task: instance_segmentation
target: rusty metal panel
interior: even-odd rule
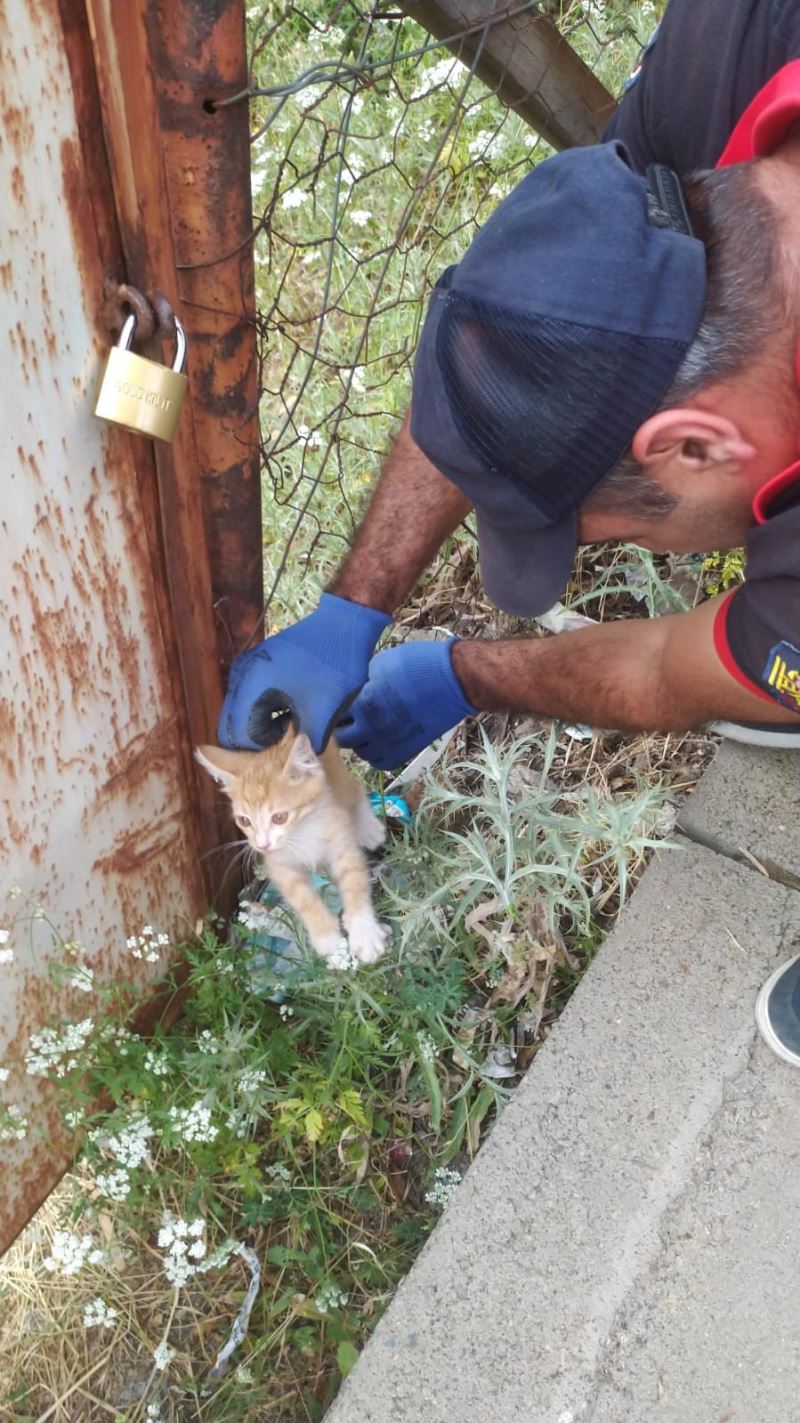
[[[43,905],[62,935],[82,941],[87,960],[104,980],[131,969],[125,937],[148,922],[169,933],[192,923],[207,896],[199,864],[194,785],[186,773],[189,748],[186,712],[175,670],[175,648],[157,518],[151,446],[97,423],[91,411],[105,346],[96,324],[114,241],[114,224],[92,138],[81,131],[92,118],[93,98],[77,8],[54,0],[6,0],[0,7],[0,83],[5,111],[0,146],[0,183],[6,197],[0,292],[5,351],[0,413],[6,477],[0,516],[4,557],[0,563],[0,797],[3,809],[1,891],[16,885]],[[27,1076],[20,1059],[46,1008],[50,931],[39,921],[10,939],[15,960],[0,967],[0,1058],[11,1070],[0,1091],[30,1118],[28,1136],[0,1149],[0,1248],[11,1239],[62,1171],[68,1151],[38,1079]],[[72,994],[58,1004],[64,1016],[91,1016],[92,995]],[[24,902],[0,902],[0,927]],[[213,645],[210,610],[206,607],[207,643]]]

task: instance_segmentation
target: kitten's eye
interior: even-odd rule
[[[236,817],[237,823],[241,828],[249,828],[252,826],[252,822],[249,817],[243,815]]]
[[[273,824],[282,824],[286,822],[288,818],[288,811],[283,811],[272,814],[272,820]]]

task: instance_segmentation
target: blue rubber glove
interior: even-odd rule
[[[437,737],[477,710],[466,698],[452,668],[451,651],[457,637],[444,642],[414,641],[383,651],[373,658],[369,667],[369,679],[350,709],[337,725],[335,735],[340,745],[351,749],[378,769],[388,770],[411,758]]]
[[[367,679],[370,659],[380,635],[393,620],[390,615],[325,592],[315,612],[262,642],[259,646],[239,656],[232,665],[218,729],[219,743],[229,748],[261,749],[275,740],[274,712],[287,708],[292,712],[299,729],[308,735],[316,753],[323,751],[334,725]]]

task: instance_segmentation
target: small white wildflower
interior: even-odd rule
[[[363,377],[365,366],[357,366],[352,368],[351,379],[351,386],[354,391],[359,394],[363,394],[366,388]]]
[[[352,222],[357,226],[362,228],[366,226],[372,218],[372,213],[366,209],[356,209],[351,211],[349,215]]]
[[[76,1110],[72,1110],[64,1112],[64,1123],[69,1129],[74,1130],[83,1124],[85,1119],[83,1113]]]
[[[425,1194],[425,1199],[429,1204],[438,1205],[445,1209],[451,1202],[458,1186],[462,1180],[459,1172],[443,1167],[437,1167],[434,1173],[434,1183],[430,1190]]]
[[[301,206],[307,201],[309,194],[297,188],[293,188],[285,192],[282,197],[281,206],[285,209],[292,209]]]
[[[364,99],[362,94],[358,93],[353,96],[351,103],[351,111],[356,114],[360,113],[363,109],[364,105]]]
[[[79,991],[87,993],[92,992],[94,988],[94,970],[86,964],[80,964],[68,969],[64,975],[64,980],[67,985]]]
[[[189,1248],[188,1253],[191,1258],[197,1260],[203,1259],[206,1254],[206,1244],[201,1240],[195,1240]]]
[[[251,1385],[254,1381],[254,1376],[251,1369],[246,1364],[240,1364],[235,1371],[235,1378],[237,1382],[243,1385]]]
[[[152,1049],[148,1049],[145,1055],[144,1065],[145,1070],[152,1073],[156,1077],[164,1077],[168,1075],[169,1069],[167,1061],[163,1054],[158,1053]]]
[[[237,1084],[238,1092],[245,1094],[250,1094],[256,1092],[267,1080],[268,1075],[266,1071],[260,1069],[246,1068],[240,1073]]]
[[[87,1259],[94,1255],[96,1247],[90,1234],[80,1237],[68,1231],[55,1230],[51,1244],[51,1254],[43,1260],[44,1268],[52,1273],[57,1271],[63,1276],[73,1276],[79,1273]]]
[[[5,1118],[5,1124],[0,1129],[0,1141],[17,1140],[24,1140],[27,1133],[27,1119],[19,1107],[13,1104],[4,1109],[0,1106],[0,1121],[4,1110]]]
[[[416,1036],[420,1056],[424,1063],[432,1063],[436,1058],[436,1046],[434,1040],[427,1032],[420,1030]]]
[[[320,1288],[314,1298],[315,1306],[321,1314],[326,1314],[331,1310],[343,1307],[348,1302],[348,1295],[332,1283],[327,1283]]]
[[[114,1307],[109,1305],[100,1297],[96,1297],[85,1305],[83,1315],[83,1323],[85,1328],[100,1326],[106,1328],[112,1328],[118,1317],[118,1312]]]
[[[284,1004],[279,1005],[279,1016],[285,1021],[290,1017],[294,1015],[294,1009],[290,1005]]]
[[[111,1201],[120,1202],[125,1200],[130,1194],[132,1187],[131,1179],[127,1171],[121,1168],[116,1168],[104,1173],[98,1173],[95,1178],[95,1185],[102,1195]]]
[[[45,1028],[31,1035],[28,1051],[25,1056],[27,1074],[32,1076],[47,1075],[54,1072],[57,1077],[62,1077],[78,1063],[77,1054],[84,1048],[94,1026],[91,1017],[66,1025],[60,1035],[55,1029]]]
[[[169,1116],[176,1133],[188,1141],[209,1142],[214,1141],[218,1134],[218,1128],[211,1123],[211,1108],[198,1101],[191,1107],[186,1109],[175,1107],[169,1108]]]
[[[100,1145],[112,1154],[119,1163],[129,1169],[135,1169],[149,1158],[148,1141],[156,1134],[145,1113],[137,1113],[132,1115],[125,1127],[116,1135],[100,1137]]]
[[[197,1046],[200,1052],[206,1054],[216,1054],[221,1051],[222,1045],[219,1041],[210,1031],[206,1029],[201,1032],[197,1040]]]
[[[176,1350],[167,1343],[166,1339],[162,1339],[154,1351],[153,1356],[156,1368],[160,1371],[165,1371],[172,1360],[176,1355]]]
[[[327,956],[327,963],[329,968],[335,971],[346,971],[355,967],[357,962],[351,953],[347,944],[346,940],[341,940],[339,946],[335,952]]]
[[[449,82],[455,83],[465,66],[453,58],[444,58],[424,72],[423,82],[411,95],[412,100],[423,97],[442,84]]]
[[[312,448],[319,448],[322,444],[322,439],[318,431],[312,432],[306,424],[301,424],[296,427],[299,441],[306,446]]]
[[[163,1423],[162,1415],[158,1404],[154,1402],[147,1403],[145,1418],[150,1423]]]
[[[5,1067],[0,1067],[0,1083],[5,1083],[8,1079],[10,1074],[10,1070]]]
[[[292,1177],[292,1173],[286,1164],[282,1162],[277,1162],[266,1169],[266,1174],[274,1180],[279,1180],[287,1184],[291,1183]]]
[[[14,958],[14,953],[12,949],[8,948],[2,948],[0,951],[0,965],[5,965],[11,963]]]
[[[189,1223],[187,1232],[189,1236],[196,1238],[201,1236],[204,1232],[205,1228],[205,1220],[201,1217],[196,1217]]]
[[[12,900],[20,898],[22,894],[22,888],[18,885],[12,885],[8,892],[8,898]]]

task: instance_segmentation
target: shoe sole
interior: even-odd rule
[[[769,997],[775,983],[800,956],[796,955],[793,959],[780,965],[762,987],[757,998],[755,1009],[755,1019],[757,1027],[763,1039],[771,1050],[784,1061],[792,1065],[800,1067],[800,1055],[794,1053],[783,1044],[776,1034],[769,1019],[768,1006]]]
[[[795,731],[783,731],[776,728],[775,732],[723,721],[717,721],[710,724],[708,729],[728,739],[742,744],[774,749],[791,749],[800,751],[800,727]]]

